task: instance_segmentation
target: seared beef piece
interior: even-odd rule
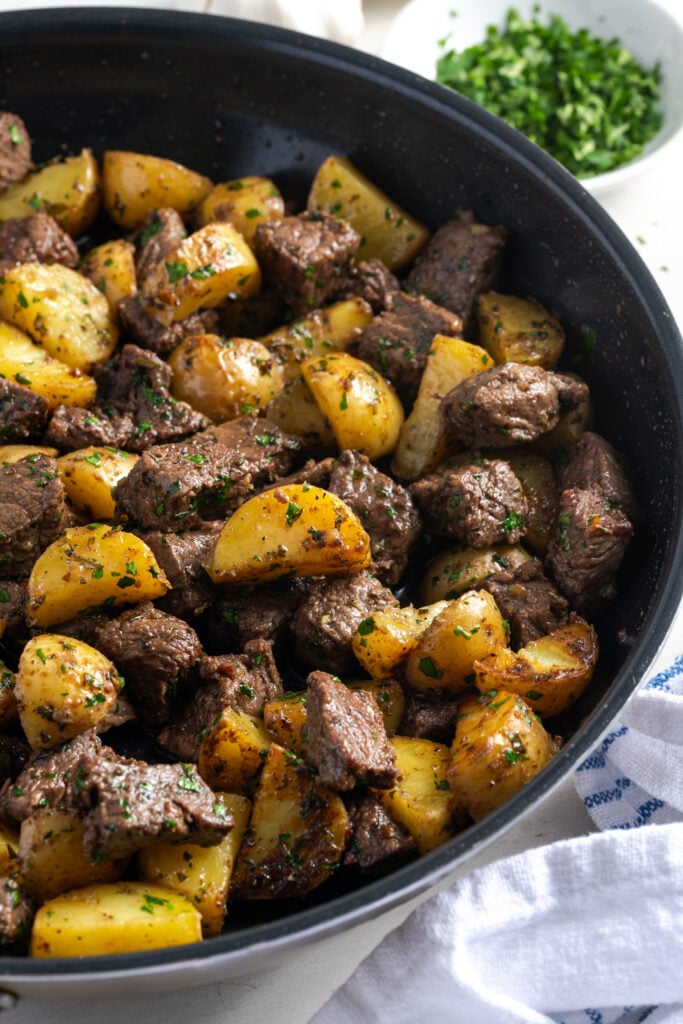
[[[275,329],[287,321],[289,314],[288,308],[284,300],[271,289],[263,286],[256,294],[243,299],[233,299],[219,307],[216,311],[220,321],[214,332],[228,338],[258,338]]]
[[[0,571],[9,577],[28,575],[36,559],[45,548],[59,536],[67,523],[68,511],[65,503],[66,493],[53,458],[41,454],[29,456],[15,463],[0,466]]]
[[[411,552],[421,532],[421,518],[407,490],[374,467],[365,456],[354,450],[345,450],[334,462],[327,489],[346,502],[359,518],[371,541],[372,562],[371,571],[378,579],[389,585],[397,584],[405,569]]]
[[[29,216],[9,219],[0,225],[0,274],[21,263],[61,264],[72,268],[76,266],[79,258],[78,250],[74,242],[51,215],[41,212]]]
[[[136,248],[135,262],[138,286],[142,289],[146,277],[171,251],[177,247],[187,234],[183,220],[174,208],[159,208],[148,213],[139,228],[129,238]]]
[[[145,601],[137,605],[98,628],[96,647],[111,660],[126,680],[126,692],[142,721],[152,726],[164,726],[172,717],[174,700],[182,695],[189,683],[191,672],[203,652],[197,633],[183,620],[164,612]]]
[[[478,548],[500,543],[514,544],[523,537],[526,531],[527,502],[520,481],[507,463],[498,459],[489,460],[483,459],[460,467],[443,469],[410,485],[411,496],[424,515],[433,532],[459,540],[463,545]]]
[[[426,739],[436,742],[450,745],[453,741],[459,707],[463,700],[463,693],[455,697],[445,691],[438,690],[427,693],[407,692],[405,707],[398,731],[402,735]]]
[[[372,320],[359,339],[356,348],[358,357],[368,362],[393,383],[403,402],[409,405],[414,401],[430,347],[436,334],[459,336],[461,331],[461,320],[457,315],[432,302],[424,296],[412,296],[398,291],[387,294],[386,309]]]
[[[4,190],[10,185],[23,179],[33,167],[31,156],[31,142],[29,134],[23,121],[18,115],[7,111],[0,111],[0,191]]]
[[[141,539],[150,547],[172,588],[165,596],[157,601],[157,605],[165,611],[183,618],[197,616],[207,609],[215,599],[217,591],[203,567],[209,560],[218,535],[222,527],[222,522],[215,522],[202,529],[183,533],[161,532],[138,532]]]
[[[361,621],[372,616],[378,610],[398,603],[391,591],[369,574],[362,572],[351,577],[320,577],[313,580],[306,597],[297,609],[290,626],[295,656],[300,663],[307,667],[318,667],[340,676],[359,668],[352,650],[352,640]]]
[[[256,640],[246,644],[242,654],[203,657],[198,664],[200,687],[178,722],[166,727],[157,737],[159,745],[184,761],[196,761],[201,739],[225,707],[236,707],[251,715],[260,715],[264,704],[283,694],[282,681],[273,657],[270,641]]]
[[[359,783],[381,788],[392,788],[398,775],[393,750],[387,737],[382,714],[373,696],[367,692],[351,690],[337,679],[325,672],[313,671],[307,678],[307,735],[306,758],[317,770],[317,779],[321,784],[342,792],[353,788]]]
[[[323,212],[317,213],[304,212],[296,215],[258,224],[254,239],[254,252],[267,284],[280,294],[297,315],[302,315],[324,304],[348,275],[352,260],[360,243],[360,236],[348,223]]]
[[[381,259],[374,257],[365,261],[361,261],[352,267],[346,280],[340,284],[339,288],[330,298],[334,302],[357,297],[364,299],[371,307],[375,314],[382,312],[386,307],[388,294],[400,290],[400,282],[384,263]]]
[[[25,951],[29,942],[33,920],[36,911],[36,907],[32,897],[21,883],[18,875],[0,877],[0,950],[5,953]]]
[[[26,581],[3,580],[0,583],[0,619],[5,624],[1,635],[5,641],[10,638],[25,642],[28,638],[28,628],[25,617],[25,610],[27,599],[27,586]]]
[[[0,734],[0,780],[13,779],[22,772],[31,755],[30,747],[22,740],[16,737],[5,734]]]
[[[0,378],[0,443],[22,443],[36,440],[41,437],[48,419],[48,402],[43,396],[11,380]]]
[[[570,449],[566,464],[558,468],[558,487],[560,491],[570,489],[596,490],[602,493],[610,507],[621,509],[632,521],[638,517],[637,502],[627,478],[619,455],[612,445],[600,435],[587,430]]]
[[[575,378],[530,365],[515,363],[507,363],[472,375],[459,383],[441,401],[441,411],[450,433],[466,447],[506,447],[532,441],[553,428],[558,421],[562,407],[576,405],[588,392],[587,386]]]
[[[134,707],[123,693],[119,693],[114,703],[107,713],[99,721],[94,728],[96,733],[100,735],[120,726],[132,721],[136,721],[138,717]]]
[[[123,333],[138,342],[141,347],[152,351],[161,357],[166,356],[185,338],[197,334],[211,333],[217,331],[220,315],[214,310],[203,310],[192,314],[183,320],[168,326],[162,324],[143,309],[139,295],[132,295],[122,298],[117,305],[117,312]]]
[[[596,490],[567,489],[561,493],[555,530],[549,544],[545,564],[560,589],[575,610],[581,613],[592,613],[613,597],[615,592],[613,578],[622,561],[625,550],[633,534],[633,525],[621,509],[612,507],[601,492]]]
[[[209,642],[214,650],[240,649],[251,640],[262,639],[277,643],[281,641],[298,606],[307,594],[310,581],[302,578],[283,578],[254,587],[225,588],[213,605],[209,616],[208,629]]]
[[[87,409],[82,407],[60,405],[54,411],[44,434],[44,442],[64,451],[69,451],[92,446],[103,445],[119,449],[124,448],[135,432],[135,425],[129,415],[105,416],[101,410]]]
[[[178,843],[187,842],[199,845],[216,845],[230,831],[234,823],[213,792],[198,775],[194,766],[189,764],[149,764],[145,762],[117,757],[109,762],[95,753],[83,758],[80,768],[84,781],[84,799],[89,807],[84,818],[83,850],[88,857],[112,856],[121,857],[132,853],[155,840]]]
[[[417,854],[417,846],[413,837],[402,826],[395,822],[377,799],[368,793],[359,793],[348,796],[347,803],[351,832],[343,858],[343,865],[358,868],[364,872],[384,871],[394,867]]]
[[[264,419],[242,417],[198,434],[184,442],[154,446],[143,453],[131,473],[116,486],[117,514],[127,516],[141,527],[151,530],[199,529],[208,521],[224,518],[238,507],[256,488],[273,481],[289,469],[300,442],[283,433],[278,427]]]
[[[498,275],[502,256],[509,234],[508,229],[502,226],[489,226],[476,221],[472,211],[462,211],[458,217],[440,227],[417,258],[404,283],[405,290],[427,295],[435,302],[459,315],[462,321],[464,334],[471,335],[474,325],[474,309],[476,297],[492,287]]]
[[[542,564],[534,559],[529,559],[517,567],[500,571],[478,584],[478,588],[492,594],[503,616],[509,625],[511,646],[516,650],[533,640],[549,634],[567,622],[569,608],[566,600],[544,574]]]

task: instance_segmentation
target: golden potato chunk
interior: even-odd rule
[[[267,406],[266,414],[268,419],[279,426],[285,432],[301,438],[309,445],[332,449],[336,441],[330,422],[321,410],[307,384],[301,379],[286,381],[282,390]]]
[[[447,549],[431,560],[427,567],[421,586],[420,595],[425,604],[438,601],[455,599],[468,589],[476,588],[484,579],[503,570],[512,569],[531,559],[531,555],[519,545],[494,545],[485,549],[463,548]]]
[[[137,286],[134,245],[125,239],[112,239],[88,251],[80,264],[81,273],[88,277],[106,297],[115,320],[117,315],[116,308],[120,299],[137,293]]]
[[[416,608],[412,605],[402,607],[392,606],[375,611],[372,616],[361,621],[352,641],[354,655],[371,677],[381,680],[391,676],[408,657],[420,638],[434,618],[447,607],[447,602],[441,601],[429,606]]]
[[[25,332],[12,324],[0,321],[0,372],[5,378],[15,380],[46,399],[51,411],[61,404],[88,407],[96,396],[96,382],[82,371],[66,365],[63,361],[53,358]]]
[[[196,212],[197,221],[200,226],[219,221],[230,221],[244,238],[247,243],[251,246],[258,224],[282,218],[285,213],[285,205],[282,195],[272,180],[258,176],[246,176],[215,185],[201,203]]]
[[[6,465],[15,463],[28,456],[41,454],[53,457],[57,457],[59,453],[58,449],[49,446],[25,444],[12,444],[10,445],[0,445],[0,465]]]
[[[270,744],[270,737],[262,719],[250,715],[235,707],[227,707],[201,741],[198,757],[198,772],[212,789],[244,795],[251,795],[256,787]]]
[[[105,446],[90,446],[65,454],[57,459],[58,470],[69,498],[75,507],[93,519],[112,519],[115,514],[115,501],[113,492],[118,482],[128,475],[140,456]]]
[[[369,566],[371,557],[369,537],[354,512],[341,500],[322,488],[304,484],[278,487],[251,498],[229,517],[218,538],[208,571],[214,582],[240,584],[263,581],[294,573],[300,576],[331,575],[352,575]]]
[[[170,587],[150,548],[140,538],[119,528],[98,524],[69,528],[38,557],[29,575],[27,616],[30,623],[41,628],[49,627],[94,609],[136,603],[161,597]]]
[[[25,332],[52,357],[74,368],[84,370],[110,357],[118,338],[118,330],[113,321],[107,299],[90,280],[68,267],[57,264],[23,263],[6,270],[0,283],[0,316]]]
[[[365,680],[348,684],[350,689],[356,691],[363,691],[372,695],[379,707],[384,719],[386,734],[390,737],[394,735],[398,729],[405,709],[405,695],[402,686],[396,679],[387,679]]]
[[[565,334],[561,325],[541,304],[532,299],[524,299],[491,291],[480,295],[478,299],[477,316],[480,342],[488,351],[496,363],[513,362],[525,363],[551,369],[557,364],[564,348]]]
[[[521,482],[524,495],[527,501],[526,529],[524,540],[538,555],[544,556],[555,526],[558,509],[558,493],[555,472],[550,461],[540,454],[529,451],[503,451],[495,456],[505,460]]]
[[[121,686],[121,679],[114,664],[100,652],[83,641],[54,634],[38,634],[27,641],[20,658],[15,685],[15,693],[20,721],[29,744],[35,750],[45,750],[74,737],[97,724],[113,706]]]
[[[301,375],[301,363],[306,359],[325,356],[334,350],[345,350],[350,343],[361,334],[373,317],[372,309],[362,298],[356,298],[337,302],[323,309],[316,310],[292,323],[278,328],[260,339],[270,350],[277,361],[282,365],[286,380],[299,380]]]
[[[145,882],[122,881],[115,883],[101,883],[70,891],[44,903],[36,915],[31,935],[30,956],[38,958],[93,956],[149,950],[201,941],[201,914],[187,898],[165,887]]]
[[[39,211],[47,213],[54,217],[65,231],[76,238],[83,234],[95,220],[100,206],[99,171],[97,163],[90,149],[83,149],[80,154],[53,161],[38,167],[22,180],[11,186],[0,195],[0,222],[12,218],[29,216]]]
[[[267,702],[263,709],[263,721],[269,737],[286,749],[301,757],[305,757],[307,716],[306,693],[298,691],[285,693],[279,697]]]
[[[141,225],[148,213],[161,207],[172,207],[183,217],[188,216],[214,187],[210,179],[174,161],[157,156],[127,151],[110,150],[104,153],[102,163],[102,191],[104,207],[113,221],[126,230],[131,230]]]

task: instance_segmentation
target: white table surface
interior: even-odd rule
[[[40,1002],[22,998],[12,1008],[0,1009],[2,1024],[114,1024],[133,1019],[138,1024],[187,1024],[187,1020],[203,1024],[304,1024],[388,931],[400,924],[423,896],[370,922],[292,954],[279,965],[232,980],[184,990],[128,996],[123,982],[121,994],[114,999]],[[680,189],[682,145],[646,177],[602,202],[639,252],[659,285],[678,323],[683,325],[683,202]],[[519,824],[468,864],[467,870],[533,847],[595,830],[569,779]],[[403,4],[398,0],[365,0],[366,29],[358,48],[378,54],[389,23]],[[679,617],[679,625],[673,630],[657,662],[664,664],[683,648],[683,618]],[[672,12],[683,18],[683,0],[660,0]]]

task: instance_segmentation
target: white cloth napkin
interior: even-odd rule
[[[600,746],[576,771],[577,790],[598,827],[607,831],[539,847],[478,869],[422,904],[397,930],[387,936],[313,1019],[310,1024],[423,1024],[633,1024],[647,1020],[648,1024],[683,1023],[683,659],[683,654],[641,688]]]

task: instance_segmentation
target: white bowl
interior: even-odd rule
[[[451,48],[460,51],[483,40],[488,24],[503,26],[506,12],[512,5],[523,17],[531,17],[536,10],[542,22],[550,14],[560,15],[573,30],[586,27],[594,34],[607,39],[618,38],[646,68],[659,63],[662,71],[661,106],[664,116],[663,126],[645,147],[640,156],[617,169],[582,180],[582,185],[595,196],[603,196],[624,185],[648,169],[664,155],[672,152],[674,140],[680,142],[683,137],[683,0],[662,0],[676,16],[652,0],[542,0],[470,0],[410,0],[394,19],[381,49],[382,58],[430,79],[435,79],[437,59]],[[439,42],[448,39],[445,46]]]

